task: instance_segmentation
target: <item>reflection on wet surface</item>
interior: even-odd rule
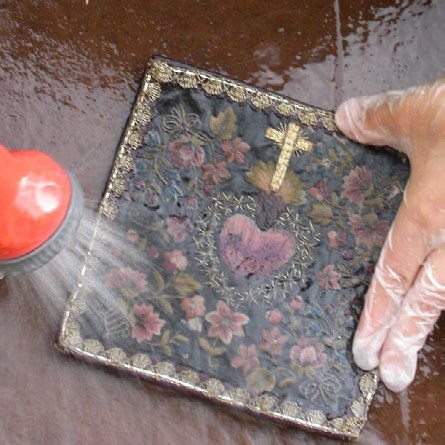
[[[78,0],[70,2],[23,0],[0,0],[0,141],[12,147],[41,147],[78,175],[92,208],[100,198],[118,141],[148,57],[156,53],[217,71],[322,107],[334,108],[343,98],[422,83],[444,75],[445,55],[442,42],[445,5],[443,1],[373,0],[314,0],[310,2],[283,0],[271,3],[245,1],[183,1],[175,2],[132,0]],[[321,439],[253,419],[249,416],[227,413],[219,407],[128,379],[115,376],[60,355],[52,346],[61,318],[62,304],[48,303],[41,291],[20,280],[12,286],[8,279],[0,282],[0,335],[2,339],[0,369],[0,442],[49,444],[72,443],[232,443],[257,444],[327,443]],[[443,366],[445,354],[445,321],[443,316],[421,356],[416,381],[408,391],[400,395],[394,395],[381,388],[373,404],[361,443],[399,443],[440,444],[445,431],[443,426],[445,393]]]

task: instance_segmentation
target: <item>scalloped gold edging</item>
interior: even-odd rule
[[[79,326],[75,318],[84,312],[85,307],[79,295],[88,263],[87,261],[82,270],[77,291],[72,295],[65,313],[59,338],[59,344],[64,351],[79,357],[99,362],[149,379],[182,389],[190,390],[210,399],[266,416],[271,419],[281,421],[312,430],[349,438],[357,438],[366,421],[367,412],[379,380],[377,372],[372,371],[364,374],[359,383],[361,394],[350,406],[350,416],[328,420],[322,412],[317,410],[304,411],[296,402],[286,401],[280,404],[275,397],[268,395],[253,397],[243,388],[226,388],[223,382],[213,378],[203,381],[193,369],[187,369],[177,372],[174,364],[169,362],[153,364],[149,355],[140,353],[130,357],[120,348],[113,348],[106,350],[99,340],[91,339],[82,339]],[[100,206],[93,242],[99,237],[101,216],[113,219],[119,213],[116,199],[120,197],[126,186],[126,175],[134,166],[133,153],[142,143],[141,129],[152,120],[151,104],[161,96],[161,84],[175,82],[183,88],[201,88],[209,95],[227,94],[230,99],[240,103],[248,101],[254,107],[261,110],[271,108],[281,116],[295,116],[305,125],[320,125],[332,132],[337,130],[332,112],[327,111],[304,105],[276,94],[265,92],[256,88],[197,69],[170,65],[165,61],[153,58],[149,63],[147,72],[119,147],[106,190]]]

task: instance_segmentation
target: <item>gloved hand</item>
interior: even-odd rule
[[[341,104],[336,113],[336,124],[347,136],[362,143],[374,145],[389,145],[407,154],[411,167],[411,174],[404,193],[404,197],[383,248],[371,283],[365,299],[365,305],[353,343],[354,358],[358,366],[366,370],[379,367],[382,379],[388,388],[398,392],[404,390],[414,379],[417,361],[417,353],[423,346],[427,337],[445,306],[445,79],[433,84],[401,91],[390,92],[376,96],[353,98]]]

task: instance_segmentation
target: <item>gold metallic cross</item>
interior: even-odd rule
[[[271,183],[271,189],[275,192],[279,190],[284,179],[290,160],[292,153],[294,152],[298,155],[301,153],[310,151],[313,147],[313,143],[306,138],[300,136],[300,127],[295,123],[292,122],[288,124],[287,128],[282,125],[280,129],[268,128],[266,132],[266,137],[277,143],[281,151],[273,177]]]

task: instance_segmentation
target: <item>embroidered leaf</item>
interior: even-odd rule
[[[211,346],[207,340],[203,338],[198,339],[200,347],[205,351],[211,356],[218,356],[223,354],[226,352],[226,348],[222,347],[215,347]]]
[[[340,263],[338,263],[337,266],[338,271],[340,272],[342,276],[350,276],[350,273],[346,266]]]
[[[277,192],[272,192],[271,187],[271,183],[276,169],[276,165],[273,161],[266,162],[260,161],[247,171],[246,179],[250,184],[270,194],[275,194],[281,198],[285,204],[303,205],[307,202],[305,195],[304,186],[298,175],[290,170],[286,172],[285,176],[280,188]]]
[[[202,285],[193,278],[187,274],[183,273],[178,273],[180,274],[176,275],[173,281],[174,286],[179,295],[184,296],[191,295],[195,293],[201,289]]]
[[[324,226],[332,223],[333,219],[333,213],[331,207],[324,203],[317,202],[312,204],[308,212],[308,217],[314,222]]]
[[[123,296],[125,300],[131,300],[135,298],[139,295],[134,289],[130,288],[129,288],[124,287],[120,288],[120,291]]]
[[[281,388],[282,388],[293,385],[296,381],[295,378],[291,377],[288,377],[283,379],[278,383],[278,387]]]
[[[162,308],[167,314],[172,315],[173,313],[173,308],[170,302],[165,298],[160,298],[158,301]]]
[[[162,335],[160,340],[160,344],[164,346],[168,344],[170,339],[170,331],[168,330],[166,330]]]
[[[172,349],[171,347],[167,345],[163,345],[162,347],[164,354],[170,357],[172,356]]]
[[[270,371],[268,369],[259,367],[255,369],[248,375],[246,377],[247,386],[249,390],[257,394],[260,394],[266,391],[272,391],[276,383],[276,379],[274,374]]]
[[[216,136],[224,140],[228,140],[231,139],[236,129],[236,117],[235,113],[231,107],[227,107],[224,111],[219,113],[217,117],[211,117],[209,125],[211,132]]]
[[[165,283],[163,278],[159,271],[154,270],[152,274],[154,282],[158,291],[162,291],[165,287]]]
[[[175,334],[174,339],[175,341],[188,342],[189,342],[189,340],[185,335],[179,334]]]

